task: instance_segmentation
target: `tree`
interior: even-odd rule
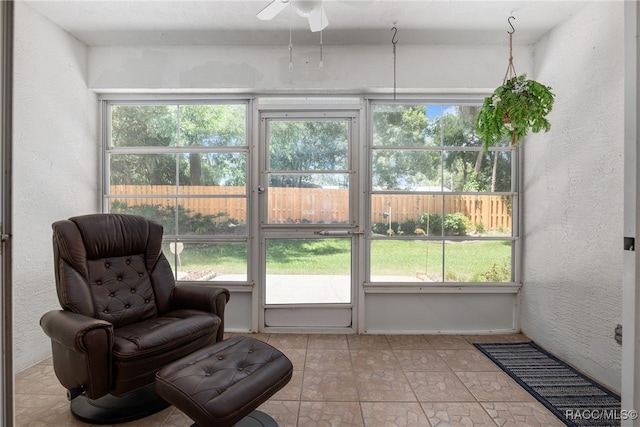
[[[111,143],[115,147],[168,147],[176,145],[177,131],[177,106],[125,106],[113,106],[112,111]],[[148,185],[168,185],[175,184],[176,176],[176,162],[175,155],[169,154],[112,154],[110,158],[110,176],[111,184]]]
[[[372,169],[372,177],[374,186],[386,189],[410,189],[421,186],[440,185],[440,153],[435,151],[413,150],[411,148],[439,145],[429,131],[431,124],[425,110],[425,106],[419,105],[380,105],[375,108],[373,123],[374,127],[373,136],[373,145],[378,148],[374,151]],[[384,149],[385,145],[390,149]]]
[[[508,152],[500,151],[485,152],[484,150],[477,151],[451,150],[444,153],[444,160],[445,174],[450,176],[448,181],[454,184],[452,190],[473,191],[510,191],[511,157]],[[482,147],[482,141],[475,131],[475,118],[478,108],[474,106],[456,106],[447,113],[442,115],[440,120],[434,123],[434,126],[429,128],[429,133],[435,138],[440,135],[444,146],[463,147]]]
[[[220,104],[218,105],[180,105],[180,145],[187,147],[216,147],[246,145],[246,106],[242,104],[235,105]],[[189,160],[189,185],[202,185],[208,182],[220,185],[221,176],[216,171],[216,167],[221,165],[210,157],[207,170],[203,169],[203,154],[199,152],[190,152],[188,156]],[[245,169],[235,171],[237,176],[246,176]],[[227,175],[230,171],[227,165],[226,171]]]
[[[312,175],[317,172],[338,171],[345,171],[349,169],[348,157],[349,149],[349,135],[348,122],[344,120],[331,120],[327,121],[305,120],[295,121],[280,120],[269,122],[269,169],[273,171],[300,171],[305,173],[284,173],[280,175],[272,175],[270,185],[275,186],[311,187],[330,183],[331,175],[320,182],[313,182]]]
[[[197,149],[209,147],[246,146],[246,106],[241,104],[205,105],[113,106],[112,111],[112,144],[116,147],[185,147],[185,153],[112,154],[110,161],[111,184],[148,185],[176,185],[176,176],[180,185],[244,185],[246,181],[246,154],[221,152],[206,153]]]

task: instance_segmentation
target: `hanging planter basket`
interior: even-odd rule
[[[544,130],[545,132],[550,130],[550,123],[546,118],[553,106],[555,95],[551,92],[551,88],[535,81],[527,79],[525,74],[517,75],[513,66],[512,41],[513,31],[509,32],[510,40],[510,51],[509,64],[502,85],[495,89],[490,97],[485,98],[482,106],[476,117],[476,131],[482,140],[485,151],[490,147],[500,143],[503,139],[508,138],[513,146],[517,145],[523,137],[532,131],[536,133]],[[509,23],[513,29],[510,21],[515,17],[509,17]]]
[[[530,132],[549,131],[551,124],[546,118],[553,106],[555,95],[551,92],[551,88],[535,81],[526,79],[525,74],[510,79],[496,89],[490,97],[485,98],[476,120],[476,131],[481,138],[485,149],[498,143],[506,137],[510,139],[512,145],[517,145],[524,136]]]

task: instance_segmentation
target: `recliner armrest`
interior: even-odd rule
[[[216,341],[222,341],[224,332],[224,315],[226,304],[229,300],[230,294],[226,288],[191,285],[176,285],[174,292],[174,304],[176,308],[183,309],[195,309],[210,312],[216,314],[222,321],[217,333]]]
[[[46,335],[50,337],[52,342],[53,363],[55,372],[62,385],[69,390],[81,388],[89,398],[94,399],[109,393],[112,372],[113,330],[113,325],[106,321],[88,317],[80,314],[59,310],[53,310],[44,314],[40,320],[40,324]]]
[[[84,346],[83,338],[88,332],[97,328],[110,330],[110,335],[113,336],[113,325],[106,321],[89,317],[79,314],[61,310],[53,310],[44,314],[39,323],[48,337],[64,346],[71,349],[82,351]],[[105,351],[110,351],[110,348],[104,348]]]

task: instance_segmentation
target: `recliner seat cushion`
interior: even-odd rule
[[[156,371],[167,364],[215,342],[215,334],[221,323],[221,319],[214,314],[190,309],[174,310],[162,316],[149,319],[114,330],[114,348],[113,352],[114,374],[113,394],[141,387],[152,382]]]
[[[201,337],[216,332],[222,320],[214,314],[196,310],[184,309],[170,312],[160,317],[156,317],[125,326],[114,330],[114,355],[117,361],[132,360],[151,357],[157,354],[159,355],[172,348],[178,347]]]

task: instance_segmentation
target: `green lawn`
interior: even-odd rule
[[[480,281],[510,281],[511,241],[438,242],[382,239],[371,241],[371,276],[397,276],[426,277],[431,280],[441,281],[443,252],[445,259],[445,281],[475,282]],[[269,274],[348,274],[350,269],[350,239],[269,239],[267,243],[267,270]],[[228,274],[246,274],[246,245],[242,243],[224,243],[212,245],[194,245],[187,247],[181,255],[182,270],[196,270],[211,269]]]

